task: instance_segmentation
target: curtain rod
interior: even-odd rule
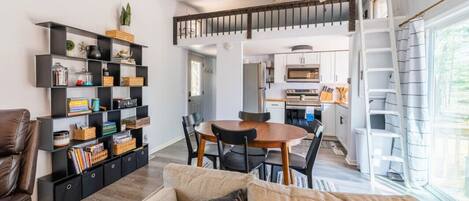
[[[437,6],[446,0],[440,0],[440,1],[432,5],[421,11],[412,17],[406,20],[400,24],[399,23],[399,27],[401,27],[406,24],[410,22],[412,20],[420,16],[421,16],[433,8]]]

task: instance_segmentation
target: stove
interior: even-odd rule
[[[314,115],[315,119],[321,120],[321,105],[319,95],[319,90],[315,89],[285,89],[286,98],[285,123],[301,127],[305,129],[309,132],[312,132],[309,122],[306,121],[305,116],[307,109],[314,109]]]

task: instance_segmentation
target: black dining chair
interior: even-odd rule
[[[192,164],[192,160],[193,158],[197,158],[198,154],[198,152],[199,140],[198,135],[194,128],[195,123],[194,123],[192,115],[188,116],[183,116],[182,119],[183,119],[182,123],[186,142],[188,151],[188,159],[187,164],[190,165]],[[213,164],[213,168],[217,170],[217,164],[218,152],[217,145],[215,144],[206,144],[205,147],[205,152],[204,156],[211,160]],[[191,135],[195,135],[194,136],[196,140],[196,148],[194,149],[192,145]]]
[[[239,131],[227,130],[212,124],[212,131],[217,138],[218,151],[219,155],[220,163],[220,169],[239,172],[248,173],[255,169],[261,168],[265,160],[265,156],[255,156],[249,155],[249,151],[248,147],[249,143],[253,141],[257,137],[257,133],[255,129],[251,129]],[[223,144],[242,146],[244,150],[244,154],[240,154],[232,152],[225,152]],[[259,177],[265,178],[265,171],[259,171]]]
[[[253,113],[241,111],[239,113],[239,118],[244,121],[267,122],[266,121],[270,120],[270,114],[269,112],[263,113]],[[268,153],[266,149],[250,147],[248,148],[249,154],[249,155],[254,156],[264,156]],[[242,146],[235,146],[231,148],[231,151],[239,154],[243,154],[244,150]]]
[[[311,128],[314,132],[315,136],[311,143],[307,152],[306,157],[300,155],[295,153],[290,153],[289,156],[290,165],[289,168],[293,169],[307,176],[308,184],[308,188],[312,188],[312,172],[315,160],[319,150],[323,135],[323,126],[321,122],[317,120],[310,123]],[[282,156],[280,151],[273,150],[268,152],[267,157],[265,161],[265,164],[271,165],[271,181],[275,181],[273,177],[277,175],[276,172],[274,174],[274,166],[282,166]]]

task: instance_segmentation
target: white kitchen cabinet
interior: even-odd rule
[[[335,83],[335,52],[324,52],[320,53],[320,82],[323,83]]]
[[[336,109],[336,115],[335,113],[336,121],[336,129],[335,127],[336,132],[336,136],[345,149],[348,150],[349,142],[350,135],[348,131],[349,120],[348,115],[348,109],[343,106],[337,104]]]
[[[300,65],[304,64],[304,57],[302,53],[295,53],[293,54],[287,54],[286,57],[286,64],[289,65]]]
[[[270,112],[270,119],[268,122],[276,123],[280,123],[284,124],[285,122],[285,102],[277,101],[266,101],[265,112]]]
[[[284,83],[286,82],[285,78],[286,68],[286,54],[275,54],[274,57],[274,83]]]
[[[305,53],[303,54],[304,60],[304,64],[320,64],[320,54],[318,53]]]
[[[336,108],[335,104],[322,104],[322,111],[321,115],[322,121],[324,128],[324,135],[327,136],[335,136],[336,120]]]
[[[347,84],[347,82],[349,75],[349,52],[347,51],[337,51],[335,55],[335,83],[342,84]]]

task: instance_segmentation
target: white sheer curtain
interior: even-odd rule
[[[401,88],[404,110],[404,124],[405,131],[404,136],[407,137],[407,147],[408,153],[407,157],[409,164],[409,178],[412,185],[418,187],[425,186],[428,182],[428,174],[429,164],[428,151],[431,135],[428,94],[428,71],[426,63],[425,27],[423,18],[419,18],[412,21],[405,27],[398,31],[397,37],[398,43],[398,57],[399,63]],[[400,118],[395,116],[386,115],[385,120],[387,130],[399,132]],[[397,110],[395,94],[387,94],[385,106],[387,110]],[[400,157],[401,146],[399,140],[393,140],[392,154]],[[391,163],[390,172],[402,173],[402,163]],[[394,84],[390,78],[390,89]]]

